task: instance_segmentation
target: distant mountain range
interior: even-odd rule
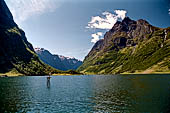
[[[109,74],[130,73],[144,73],[142,74],[151,73],[170,73],[170,27],[166,28],[161,28],[155,27],[151,25],[145,20],[141,19],[136,21],[132,20],[128,17],[126,17],[122,22],[118,21],[113,27],[113,28],[104,35],[104,39],[99,40],[93,47],[92,49],[86,57],[83,64],[78,70],[83,73],[92,74]]]
[[[52,54],[47,50],[43,48],[36,48],[34,49],[37,54],[42,61],[51,66],[57,69],[65,71],[68,70],[73,69],[71,70],[76,70],[81,64],[82,66],[82,61],[79,60],[74,58],[66,57],[59,55],[54,55]]]

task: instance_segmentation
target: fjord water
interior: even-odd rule
[[[163,113],[170,112],[169,106],[170,104],[170,75],[114,75],[97,76],[93,75],[91,76],[53,76],[49,86],[47,86],[47,81],[46,77],[18,77],[4,78],[0,78],[0,112],[49,112],[54,112],[67,113],[74,112],[72,113],[97,112],[107,112],[136,113]]]

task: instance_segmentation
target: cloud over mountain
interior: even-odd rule
[[[127,11],[123,10],[115,10],[114,13],[106,12],[108,11],[103,12],[101,16],[95,16],[91,17],[91,20],[86,27],[88,29],[92,29],[103,30],[107,30],[111,29],[118,20],[123,20],[126,16]],[[96,43],[100,38],[98,37],[102,37],[103,32],[102,34],[102,32],[98,32],[96,33],[95,33],[91,35],[92,37],[92,38],[91,42]]]
[[[109,12],[104,12],[103,11],[102,16],[94,16],[92,17],[90,22],[89,22],[87,27],[85,28],[100,29],[111,29],[113,26],[117,21],[117,20],[121,19],[123,20],[125,18],[127,11],[123,10],[115,10],[113,14]]]

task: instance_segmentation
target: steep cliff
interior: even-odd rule
[[[136,21],[132,20],[128,17],[126,17],[122,22],[118,21],[113,27],[113,28],[104,35],[104,39],[99,40],[94,46],[87,56],[86,57],[83,63],[83,64],[78,70],[85,73],[98,74],[106,74],[129,73],[170,73],[170,27],[168,28],[161,28],[155,27],[151,25],[146,21],[141,19]]]

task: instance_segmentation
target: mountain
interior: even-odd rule
[[[16,23],[14,22],[13,17],[4,0],[0,0],[0,74],[9,73],[19,74],[30,75],[39,75],[46,74],[52,71],[56,72],[60,72],[45,64],[41,61],[40,61],[31,44],[28,42],[26,37],[24,31],[20,29]]]
[[[78,70],[76,69],[82,65],[82,61],[79,60],[73,57],[65,57],[61,55],[59,55],[59,57],[61,61],[64,65],[66,68],[65,70],[71,70],[69,69],[76,70]]]
[[[51,54],[48,50],[46,50],[43,48],[35,48],[35,51],[41,60],[47,64],[57,69],[65,71],[68,70],[73,69],[71,70],[76,70],[82,63],[83,62],[74,58],[65,57],[60,55],[55,55]]]
[[[126,18],[122,22],[118,21],[113,27],[113,28],[104,35],[104,39],[99,40],[93,47],[92,49],[87,56],[86,56],[82,66],[78,69],[81,72],[89,74],[108,74],[131,73],[170,73],[170,27],[166,28],[160,28],[153,26],[150,24],[145,20],[141,19],[136,21],[132,20],[128,17],[124,17]]]

